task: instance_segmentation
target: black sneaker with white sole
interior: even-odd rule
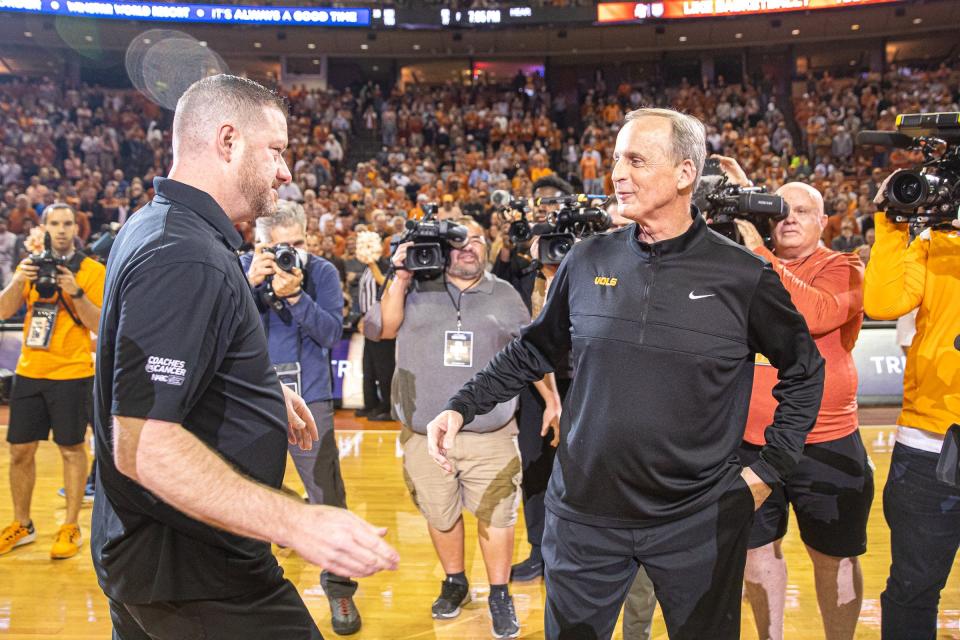
[[[491,594],[488,600],[492,621],[492,629],[493,637],[498,639],[507,638],[515,638],[519,636],[520,628],[517,618],[513,602],[512,597],[508,592],[501,594]]]
[[[446,579],[442,583],[441,594],[434,602],[432,606],[432,617],[436,619],[450,619],[459,615],[462,606],[470,602],[469,585],[463,584]]]

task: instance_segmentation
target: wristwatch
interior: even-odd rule
[[[71,294],[71,298],[74,299],[78,299],[82,298],[85,294],[84,290],[82,288],[78,288],[77,292],[73,294]]]

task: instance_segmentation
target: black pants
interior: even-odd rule
[[[391,409],[391,385],[395,367],[395,339],[373,341],[365,338],[362,363],[363,375],[363,387],[364,407],[371,415],[389,413]]]
[[[545,437],[540,435],[544,406],[544,401],[532,384],[526,387],[519,395],[518,432],[518,447],[520,452],[523,472],[522,487],[524,516],[528,541],[532,547],[540,547],[543,536],[545,511],[544,500],[557,449],[551,446],[552,433]],[[559,396],[563,399],[570,384],[570,380],[557,378]]]
[[[124,604],[109,598],[110,611],[113,627],[113,640],[231,640],[260,639],[266,636],[294,640],[322,640],[322,636],[296,589],[290,581],[285,580],[279,584],[257,593],[221,600],[207,600],[164,602],[136,605]]]
[[[892,561],[885,591],[881,594],[882,620],[881,637],[885,640],[934,640],[937,636],[937,616],[940,593],[945,586],[960,543],[960,490],[939,481],[935,474],[938,458],[937,454],[916,449],[897,443],[893,451],[890,469],[883,497],[884,515],[890,528]]]
[[[547,640],[594,640],[610,638],[626,595],[641,564],[653,583],[671,640],[732,640],[740,638],[741,592],[748,537],[753,518],[754,502],[747,484],[738,478],[717,503],[682,519],[639,529],[615,529],[590,526],[559,518],[547,509],[543,548],[546,590],[545,633]]]

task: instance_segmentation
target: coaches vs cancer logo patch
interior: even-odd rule
[[[155,356],[149,356],[144,370],[151,375],[151,381],[177,386],[182,386],[186,374],[185,361]]]

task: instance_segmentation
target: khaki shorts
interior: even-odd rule
[[[431,526],[440,531],[448,531],[453,528],[465,508],[485,524],[497,528],[511,527],[516,523],[520,496],[522,469],[517,442],[515,422],[509,424],[495,432],[487,433],[460,432],[456,437],[453,448],[447,453],[455,471],[449,474],[439,467],[428,453],[426,436],[414,433],[405,427],[401,435],[404,454],[404,478],[415,504]]]

